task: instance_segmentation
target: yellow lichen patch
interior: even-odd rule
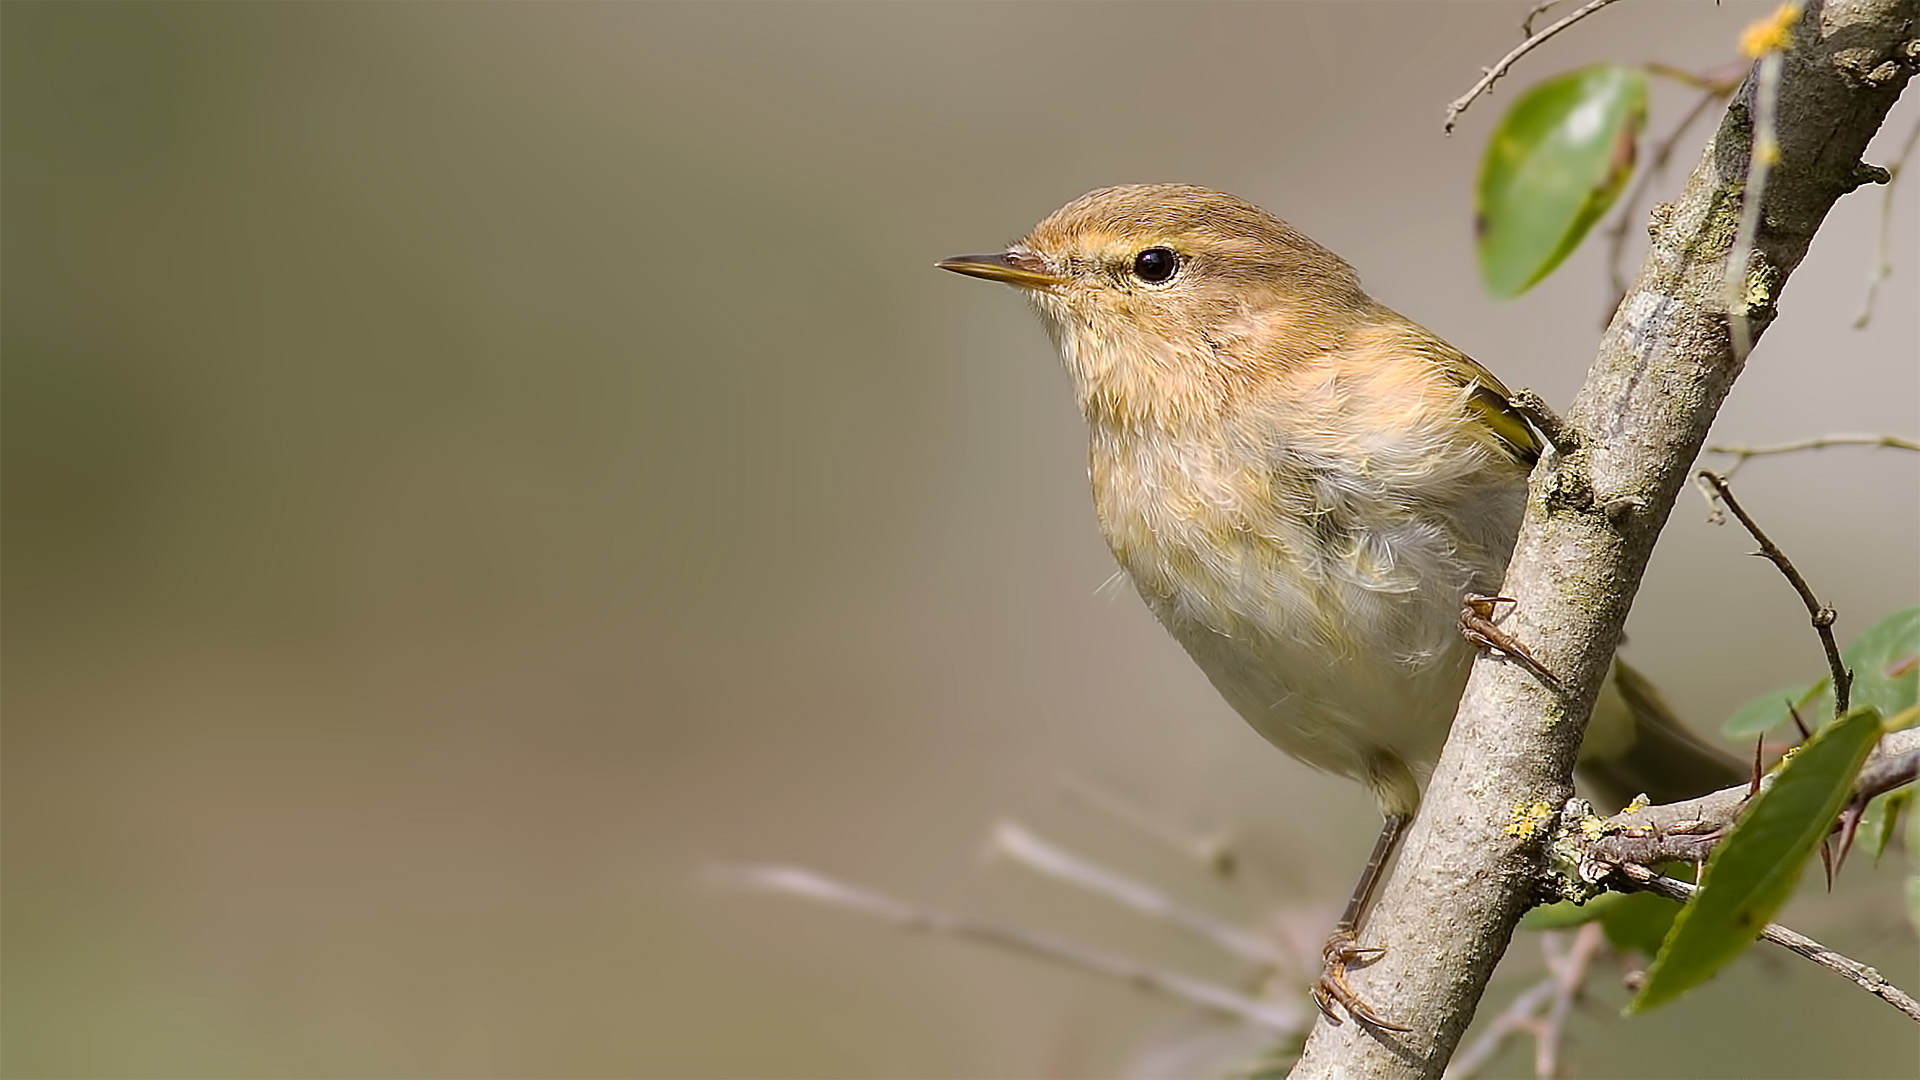
[[[1599,817],[1589,816],[1582,819],[1579,823],[1579,827],[1584,837],[1589,841],[1598,839],[1607,833],[1606,822]]]
[[[1635,814],[1651,805],[1651,801],[1645,793],[1639,793],[1619,812],[1623,815]]]
[[[1747,57],[1756,59],[1768,53],[1783,50],[1790,44],[1792,27],[1799,17],[1801,9],[1798,3],[1784,3],[1769,16],[1752,24],[1742,33],[1740,41],[1742,51]]]
[[[1506,831],[1508,835],[1519,836],[1529,836],[1537,833],[1553,814],[1553,807],[1544,800],[1537,800],[1533,803],[1514,807]]]

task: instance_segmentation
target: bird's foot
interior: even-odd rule
[[[1511,597],[1468,594],[1464,600],[1458,623],[1461,634],[1476,647],[1496,650],[1511,658],[1550,686],[1557,688],[1561,685],[1559,680],[1518,641],[1495,624],[1494,617],[1498,605],[1503,603],[1512,604],[1517,602]]]
[[[1337,1002],[1355,1018],[1367,1026],[1394,1031],[1407,1031],[1411,1029],[1387,1021],[1366,1004],[1346,983],[1346,973],[1349,965],[1369,963],[1384,955],[1385,949],[1365,947],[1358,945],[1353,927],[1344,923],[1336,927],[1323,948],[1323,970],[1311,991],[1320,1012],[1332,1023],[1339,1026],[1343,1021],[1332,1006]]]

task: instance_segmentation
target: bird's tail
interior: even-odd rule
[[[1579,775],[1594,787],[1599,798],[1616,808],[1643,793],[1656,805],[1679,801],[1738,784],[1747,778],[1749,769],[1728,753],[1710,745],[1686,729],[1645,677],[1616,657],[1609,679],[1598,698],[1578,763]]]

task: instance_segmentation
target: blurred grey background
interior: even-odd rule
[[[1231,189],[1273,209],[1356,263],[1374,293],[1522,385],[1564,404],[1580,381],[1606,312],[1604,260],[1592,244],[1532,295],[1507,305],[1483,297],[1470,258],[1471,179],[1486,131],[1525,84],[1596,58],[1712,67],[1769,4],[1620,5],[1537,51],[1446,139],[1441,109],[1514,42],[1527,3],[1201,5],[10,4],[4,5],[5,1072],[15,1076],[1109,1076],[1197,1024],[1180,1008],[1112,984],[792,901],[713,888],[703,869],[733,861],[799,862],[926,903],[1044,927],[1223,981],[1233,969],[1160,928],[977,856],[992,823],[1013,816],[1191,901],[1252,925],[1290,903],[1320,932],[1377,827],[1363,792],[1295,765],[1244,729],[1112,574],[1087,504],[1081,427],[1044,335],[1012,292],[935,272],[935,258],[996,247],[1092,186],[1174,179]],[[1914,184],[1894,200],[1893,273],[1870,328],[1854,331],[1883,205],[1873,188],[1837,207],[1721,420],[1725,441],[1920,429]],[[1757,954],[1678,1006],[1627,1023],[1617,990],[1573,1027],[1569,1057],[1586,1076],[1910,1074],[1920,1048],[1911,1024],[1805,964]],[[1788,588],[1689,495],[1664,539],[1632,624],[1632,655],[1703,728],[1755,695],[1820,673],[1819,654]],[[1920,504],[1912,455],[1845,449],[1749,464],[1738,490],[1855,632],[1920,595]],[[1905,863],[1856,858],[1832,897],[1811,885],[1789,920],[1914,988],[1920,968],[1895,902]],[[1229,885],[1059,796],[1063,777],[1088,777],[1164,820],[1237,837],[1246,872]],[[1670,129],[1690,96],[1659,86],[1652,130]],[[1907,101],[1877,144],[1884,162],[1920,113]],[[1682,141],[1675,178],[1692,166],[1705,126]],[[1505,994],[1538,964],[1521,942]]]

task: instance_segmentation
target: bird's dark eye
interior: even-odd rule
[[[1154,247],[1143,250],[1136,255],[1133,261],[1132,272],[1141,281],[1151,284],[1165,283],[1173,277],[1178,267],[1178,258],[1173,250],[1163,247]]]

